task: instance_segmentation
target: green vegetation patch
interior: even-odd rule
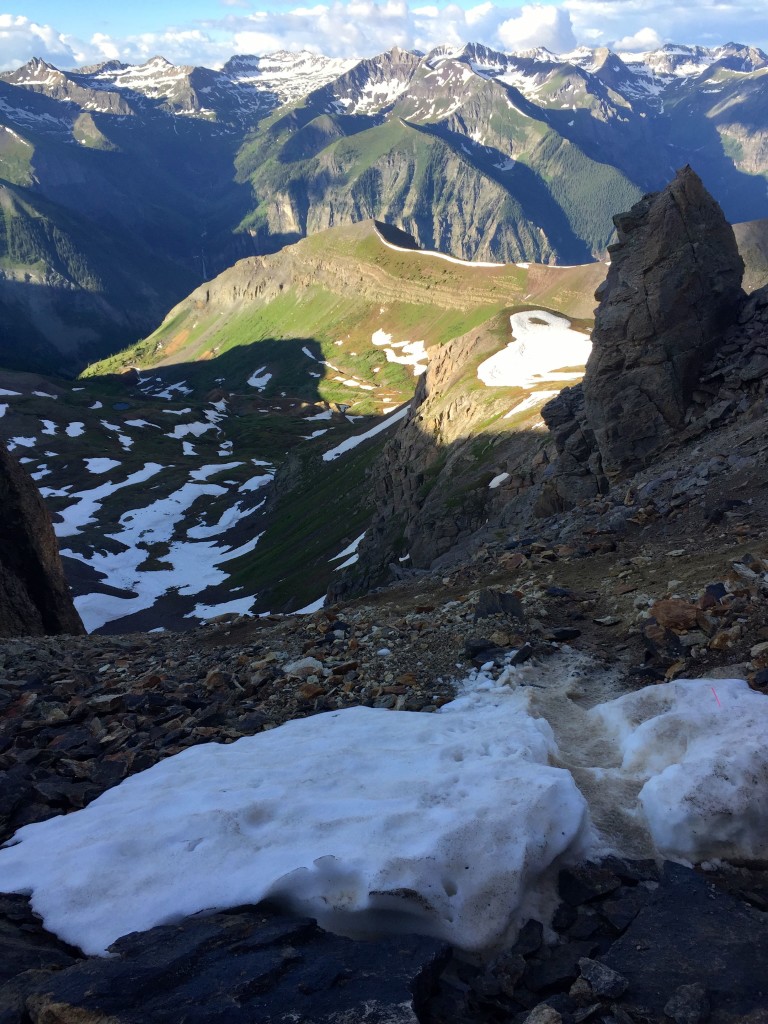
[[[365,530],[370,520],[372,509],[367,484],[367,473],[380,454],[387,438],[380,435],[331,462],[323,462],[316,454],[302,453],[291,477],[298,481],[294,487],[279,494],[272,507],[266,532],[253,552],[226,564],[227,571],[232,573],[230,583],[233,588],[240,585],[258,591],[256,611],[294,610],[312,602],[325,592],[340,561],[328,561]]]

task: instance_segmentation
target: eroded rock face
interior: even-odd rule
[[[741,304],[743,265],[732,230],[720,208],[690,167],[684,167],[663,191],[646,196],[627,213],[614,217],[619,241],[610,250],[612,261],[606,280],[595,295],[601,302],[596,312],[592,354],[588,362],[584,382],[585,413],[599,452],[602,471],[608,478],[638,467],[683,426],[687,408],[704,362],[713,354]]]
[[[4,447],[0,444],[0,636],[40,635],[65,633],[82,634],[84,629],[71,597],[62,567],[50,518],[42,498],[30,477]]]
[[[0,989],[0,1019],[15,1024],[23,1020],[67,1024],[140,1024],[185,1021],[191,1024],[271,1022],[277,1024],[311,1020],[315,1024],[347,1024],[364,1019],[368,1024],[417,1024],[423,1006],[446,959],[448,950],[436,940],[417,936],[394,936],[369,943],[359,942],[322,932],[312,921],[286,916],[263,904],[204,916],[196,915],[175,924],[125,936],[114,944],[111,958],[91,957],[62,970],[41,971],[16,978],[15,988]],[[5,1016],[3,1002],[10,1003]]]

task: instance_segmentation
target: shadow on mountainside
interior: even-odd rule
[[[85,423],[82,439],[67,437],[66,461],[81,477],[72,494],[96,483],[75,456],[109,455],[120,463],[117,480],[142,470],[148,460],[165,468],[141,497],[130,487],[107,499],[83,542],[66,543],[85,552],[119,550],[122,515],[202,478],[191,475],[202,466],[228,463],[236,468],[216,484],[231,485],[214,510],[202,503],[177,516],[172,539],[185,538],[189,527],[204,517],[206,532],[234,551],[259,536],[258,545],[225,565],[227,580],[194,596],[174,587],[156,605],[106,623],[99,631],[110,633],[151,629],[158,625],[183,630],[195,627],[187,616],[199,601],[216,605],[249,594],[257,595],[254,611],[283,611],[302,607],[322,597],[339,563],[331,560],[366,529],[371,515],[369,472],[391,431],[385,431],[325,462],[322,455],[383,422],[401,403],[396,391],[386,413],[348,416],[360,401],[372,408],[371,393],[330,381],[326,393],[322,374],[336,375],[334,369],[323,366],[321,345],[313,338],[267,339],[250,346],[239,346],[209,359],[83,379],[88,391],[68,399],[79,403],[77,417]],[[78,593],[131,597],[131,592],[115,590],[107,576],[72,558],[65,559],[70,581]],[[40,424],[39,402],[0,421],[0,436],[31,435]],[[180,432],[174,441],[170,430],[208,421],[205,412],[215,411],[215,429],[194,436]],[[273,485],[239,491],[239,479],[275,472]],[[95,448],[94,437],[105,438],[104,415],[117,428],[109,440],[112,448]],[[218,532],[211,529],[235,504],[241,511],[232,524]],[[125,452],[117,444],[119,431],[133,438],[134,445]],[[154,568],[162,568],[163,549],[152,551]],[[180,439],[186,435],[194,444],[182,454]],[[132,428],[141,421],[158,426],[160,430]],[[64,460],[57,458],[53,472],[66,472]],[[65,480],[50,476],[45,483],[61,486]],[[104,405],[93,412],[92,400],[99,399]]]
[[[151,295],[133,295],[122,309],[115,301],[115,296],[106,297],[102,292],[60,287],[5,278],[0,272],[0,366],[11,370],[36,372],[47,375],[73,378],[90,362],[105,357],[116,348],[128,345],[155,326],[165,310],[165,300]],[[185,293],[177,288],[178,297]]]
[[[397,422],[358,444],[353,443],[402,407],[402,394],[392,389],[393,398],[385,415],[357,414],[356,400],[371,409],[370,393],[334,383],[335,369],[322,364],[321,344],[313,338],[269,339],[250,345],[240,345],[209,360],[174,364],[87,380],[89,387],[109,394],[111,420],[157,419],[158,401],[149,396],[183,384],[177,403],[199,409],[206,403],[227,399],[227,415],[219,422],[210,453],[204,454],[203,437],[194,443],[199,457],[215,462],[223,442],[232,442],[228,457],[265,460],[275,467],[274,483],[258,495],[267,499],[261,508],[226,534],[225,542],[235,548],[262,533],[256,548],[229,564],[227,584],[205,593],[206,603],[224,602],[238,586],[256,595],[253,611],[289,611],[309,605],[329,590],[335,594],[350,557],[336,558],[375,523],[374,531],[391,545],[380,573],[367,573],[366,586],[376,585],[389,564],[424,567],[492,522],[504,529],[513,516],[514,495],[529,494],[530,485],[547,466],[547,458],[540,454],[548,439],[536,411],[551,394],[548,390],[532,408],[505,420],[508,413],[531,396],[527,390],[513,387],[487,388],[476,379],[475,364],[499,347],[496,319],[490,326],[471,332],[471,357],[458,356],[456,387],[448,389],[444,444],[425,426],[403,456],[408,468],[392,483],[387,479],[392,459],[382,453],[398,446],[402,433]],[[175,629],[191,628],[187,615],[196,599],[170,595],[162,600],[168,612],[163,624]],[[152,628],[157,608],[105,625],[104,632]],[[165,465],[167,455],[137,446],[121,460],[139,469],[148,455]],[[70,578],[81,592],[94,592],[93,571],[79,566]],[[335,458],[323,458],[340,445],[344,448]],[[347,401],[332,401],[334,387]],[[445,345],[434,353],[436,359],[447,351]],[[260,389],[248,385],[249,379],[258,380]],[[192,411],[183,420],[203,417]],[[506,477],[489,486],[500,473]]]

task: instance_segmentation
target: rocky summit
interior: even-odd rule
[[[689,168],[616,219],[618,240],[603,287],[583,384],[559,389],[581,375],[558,346],[533,383],[509,393],[509,310],[464,326],[432,354],[407,411],[355,484],[373,492],[366,533],[323,605],[300,614],[223,614],[187,631],[85,636],[66,596],[48,515],[13,456],[3,455],[3,603],[0,606],[0,889],[39,837],[51,835],[48,860],[63,858],[55,892],[38,879],[0,896],[0,1024],[171,1024],[225,1020],[372,1024],[767,1024],[768,868],[764,793],[767,765],[761,741],[755,743],[768,693],[768,512],[765,503],[768,410],[768,288],[742,292],[743,259],[717,205]],[[216,900],[216,887],[237,870],[233,850],[270,851],[272,822],[291,820],[274,791],[263,792],[267,761],[251,761],[254,783],[241,807],[237,777],[196,773],[196,751],[209,744],[210,765],[225,751],[279,749],[281,734],[300,738],[278,763],[300,798],[320,781],[328,821],[354,823],[361,807],[391,826],[373,868],[361,832],[343,859],[320,828],[321,843],[295,871],[279,864],[265,899]],[[347,713],[402,718],[419,730],[417,751],[425,763],[435,755],[429,726],[442,728],[435,787],[422,792],[417,774],[404,781],[392,812],[391,775],[402,749],[375,745],[362,774],[359,758],[340,747],[322,746],[321,732],[341,731]],[[173,804],[170,841],[162,842],[187,889],[201,888],[200,913],[168,904],[151,858],[142,860],[140,839],[152,846],[160,798],[121,821],[119,797],[151,789],[152,771],[189,770],[193,785]],[[117,931],[108,956],[88,956],[88,918],[143,899],[153,903],[153,927]],[[583,347],[570,322],[547,310],[516,309],[516,331],[531,345],[541,326]],[[465,898],[466,878],[483,881],[500,861],[522,847],[518,875],[530,881],[530,892],[511,885],[473,888]],[[491,943],[469,948],[457,921],[494,918],[502,922]],[[457,807],[472,806],[473,787],[485,786],[483,816],[453,820]],[[74,831],[83,823],[75,858],[57,830],[66,821]],[[70,922],[53,934],[49,909],[68,905]],[[510,735],[483,733],[483,722],[508,722]],[[388,247],[392,260],[425,259],[425,254]],[[222,284],[194,300],[202,317]],[[381,272],[382,238],[365,235]],[[300,458],[278,488],[297,487]],[[111,874],[89,875],[100,855],[112,866]],[[414,861],[426,882],[401,882]],[[431,841],[431,822],[446,825],[445,839]],[[98,816],[117,806],[109,834]],[[554,802],[543,779],[563,784]],[[687,841],[707,855],[681,855]]]

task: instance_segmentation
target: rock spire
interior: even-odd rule
[[[584,381],[585,414],[599,450],[603,473],[609,478],[638,467],[681,427],[703,363],[713,354],[744,297],[740,286],[744,269],[731,226],[694,171],[686,165],[663,191],[644,196],[629,212],[614,217],[619,240],[609,248],[611,263],[606,280],[598,290],[592,354],[587,365]]]

